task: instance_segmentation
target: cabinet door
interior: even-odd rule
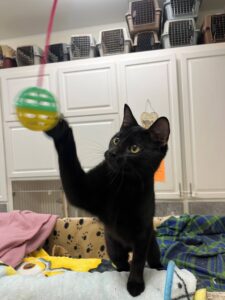
[[[108,148],[109,142],[111,138],[119,129],[118,115],[108,115],[106,116],[95,116],[83,117],[69,118],[69,123],[73,130],[74,136],[76,143],[78,156],[80,160],[82,167],[86,170],[91,169],[99,163],[104,159],[104,153]]]
[[[22,177],[24,178],[53,176],[58,174],[58,164],[56,155],[53,143],[51,139],[45,136],[43,132],[39,132],[31,131],[23,127],[17,122],[9,122],[5,124],[5,132],[6,142],[5,146],[6,152],[7,165],[8,177],[15,178]]]
[[[16,121],[17,119],[15,112],[15,100],[18,93],[24,89],[33,86],[37,85],[38,74],[39,70],[39,66],[33,66],[31,67],[23,67],[7,70],[3,70],[1,76],[2,99],[4,116],[4,121]],[[50,91],[54,94],[56,94],[56,79],[55,72],[53,68],[47,67],[45,71],[43,83],[43,87]]]
[[[82,62],[73,62],[72,66],[59,69],[58,79],[59,81],[59,89],[61,105],[61,110],[66,117],[73,116],[93,115],[111,113],[116,113],[118,110],[118,106],[115,65],[111,62],[91,62],[87,60]]]
[[[3,133],[2,127],[1,112],[1,106],[0,109],[0,142],[1,140],[0,147],[0,202],[3,201],[7,201],[7,196],[6,198],[7,192],[6,194],[7,189],[6,182],[6,171],[4,150]]]
[[[210,50],[199,53],[184,53],[181,58],[182,88],[183,108],[184,128],[186,163],[188,187],[190,185],[190,196],[198,198],[225,198],[225,104],[225,50]]]
[[[119,66],[120,98],[130,106],[138,122],[140,123],[140,115],[145,111],[147,98],[150,100],[152,108],[161,116],[165,116],[170,120],[171,132],[169,140],[169,150],[165,159],[165,168],[166,178],[165,182],[155,182],[156,198],[173,199],[180,198],[181,178],[181,167],[180,144],[178,110],[178,100],[177,81],[176,62],[175,55],[167,56],[163,55],[157,51],[157,56],[153,53],[146,55],[146,57],[137,56],[136,58],[122,60]],[[123,109],[121,106],[121,116],[122,118]]]

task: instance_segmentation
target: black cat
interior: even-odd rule
[[[65,120],[61,119],[57,126],[46,133],[53,138],[58,155],[61,179],[67,198],[71,204],[84,209],[99,217],[105,226],[105,236],[108,254],[119,271],[130,271],[127,288],[132,297],[139,295],[145,288],[143,276],[143,271],[146,260],[151,268],[161,268],[160,253],[153,229],[153,218],[155,210],[154,181],[154,174],[167,151],[167,143],[170,131],[168,119],[164,117],[159,118],[148,130],[139,126],[129,107],[125,104],[123,122],[120,130],[111,140],[108,149],[105,153],[105,160],[87,173],[84,172],[78,159],[72,131]],[[131,250],[133,254],[133,259],[130,265],[128,262],[128,254]]]

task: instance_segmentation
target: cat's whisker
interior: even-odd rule
[[[87,144],[91,145],[88,147],[96,147],[94,148],[104,152],[105,151],[105,147],[102,145],[93,140],[89,140],[88,139]]]

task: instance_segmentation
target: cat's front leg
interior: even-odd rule
[[[164,268],[161,263],[160,256],[160,251],[155,234],[155,233],[153,230],[151,238],[149,242],[149,244],[147,256],[147,260],[149,267],[155,269],[159,270],[163,270]]]
[[[133,259],[131,263],[130,273],[127,284],[127,288],[130,294],[134,297],[138,296],[140,294],[144,291],[145,287],[145,285],[143,275],[144,269],[147,253],[150,235],[150,232],[146,232],[144,236],[136,241],[133,248]]]
[[[116,265],[117,269],[119,272],[124,271],[128,271],[130,270],[130,266],[128,262],[128,254],[131,249],[127,247],[126,247],[116,240],[109,234],[105,228],[105,239],[107,248],[107,252],[112,262]]]

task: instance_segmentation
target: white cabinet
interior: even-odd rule
[[[8,177],[16,179],[16,178],[55,177],[59,175],[58,166],[58,162],[53,140],[44,135],[42,132],[36,132],[28,130],[20,125],[18,122],[8,122],[6,125],[6,152]],[[83,167],[87,170],[97,165],[101,161],[103,160],[103,155],[107,148],[111,137],[119,128],[118,115],[108,115],[106,116],[94,116],[70,118],[68,121],[73,130],[79,158]]]
[[[7,187],[6,182],[7,184],[6,175],[6,166],[4,150],[4,143],[2,126],[1,113],[1,105],[0,108],[0,145],[0,202],[3,201],[7,201]]]
[[[186,53],[182,54],[181,59],[182,88],[183,106],[184,134],[186,170],[187,178],[187,186],[189,193],[189,198],[225,198],[225,49],[220,50],[213,50],[201,52]]]
[[[132,58],[122,60],[119,64],[119,66],[120,99],[129,104],[138,122],[140,123],[140,115],[145,111],[147,98],[149,99],[154,110],[161,116],[165,116],[169,119],[171,128],[171,133],[169,141],[169,149],[165,161],[166,181],[161,183],[157,182],[156,185],[156,194],[157,198],[175,199],[180,197],[180,189],[182,181],[181,174],[180,134],[179,130],[178,105],[177,77],[176,66],[176,60],[174,55],[167,55],[156,52],[145,57],[144,55],[138,57],[134,59]],[[121,118],[122,114],[123,103],[121,103]]]
[[[88,59],[81,61],[73,62],[65,67],[59,69],[58,74],[59,96],[61,103],[61,111],[66,117],[75,116],[103,114],[117,113],[118,109],[118,101],[116,79],[115,63],[111,61],[106,61],[102,62],[98,59],[92,60]]]
[[[4,116],[4,121],[13,121],[17,120],[15,112],[15,99],[18,93],[24,89],[33,86],[37,86],[37,81],[39,69],[39,66],[32,66],[30,67],[24,67],[9,69],[1,70],[1,80],[2,100]],[[53,68],[49,67],[45,69],[43,84],[43,88],[50,90],[53,94],[57,95],[56,85],[57,87],[55,76],[56,72]]]
[[[97,58],[51,64],[46,66],[44,78],[44,87],[54,93],[60,101],[60,109],[72,127],[76,141],[78,153],[82,166],[87,170],[98,164],[103,158],[104,151],[108,148],[108,143],[113,134],[119,129],[123,114],[123,104],[128,102],[139,124],[141,114],[146,108],[146,100],[150,100],[152,108],[161,116],[165,116],[169,119],[171,127],[171,133],[169,141],[169,148],[165,161],[166,182],[156,182],[156,198],[169,200],[185,198],[185,202],[178,202],[187,204],[193,199],[225,199],[225,141],[224,137],[225,119],[225,43],[218,45],[206,45],[111,56],[106,58]],[[3,120],[4,144],[0,145],[0,165],[5,166],[4,152],[6,156],[6,166],[9,185],[11,180],[32,179],[51,179],[59,176],[57,157],[52,140],[48,139],[43,133],[30,131],[24,128],[17,122],[14,107],[14,100],[17,93],[26,87],[36,85],[39,66],[32,66],[4,70],[0,70],[1,84],[1,100]],[[0,201],[4,201],[6,197],[6,182],[5,167],[0,169]],[[3,134],[0,127],[0,140]],[[178,101],[178,85],[179,87],[179,104]]]
[[[104,158],[104,153],[108,148],[110,139],[119,129],[119,119],[117,115],[108,115],[104,116],[96,116],[82,117],[70,118],[69,121],[70,126],[72,127],[77,149],[77,153],[83,168],[87,170],[92,168],[102,161]]]
[[[41,132],[31,131],[23,127],[17,122],[8,122],[5,126],[5,134],[6,140],[5,147],[6,151],[7,169],[9,178],[22,178],[41,177],[54,176],[58,174],[58,164],[56,155],[52,140],[48,138]]]

